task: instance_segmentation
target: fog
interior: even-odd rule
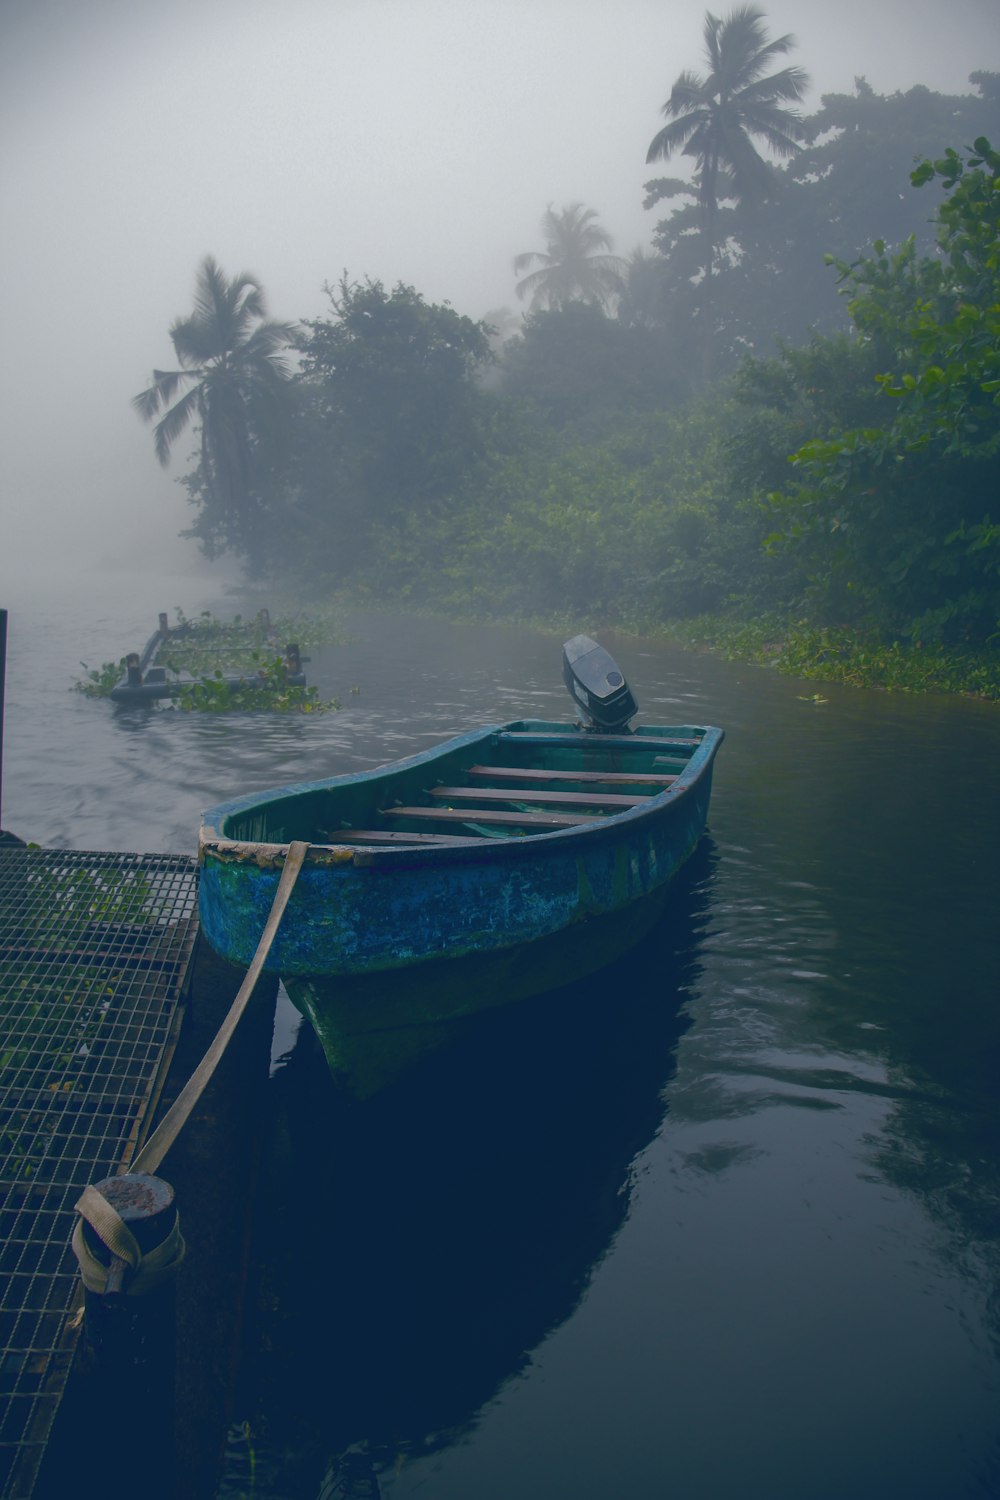
[[[262,280],[273,316],[293,321],[325,312],[322,284],[343,272],[403,282],[474,317],[515,302],[512,256],[539,244],[538,221],[548,202],[594,206],[622,254],[649,242],[657,216],[641,208],[646,150],[675,77],[684,66],[700,70],[704,5],[678,0],[360,0],[168,0],[149,6],[121,0],[0,0],[0,188],[3,216],[2,325],[5,331],[0,440],[2,551],[0,582],[31,561],[53,556],[75,563],[199,567],[194,545],[176,541],[189,513],[177,479],[192,445],[183,439],[167,474],[154,461],[151,436],[128,406],[155,366],[174,366],[167,326],[190,309],[196,266],[210,252],[229,275],[248,268]],[[945,92],[968,92],[970,71],[1000,66],[999,0],[837,0],[764,0],[770,34],[795,33],[794,61],[811,74],[807,113],[826,91],[849,91],[861,73],[879,93],[923,84]]]

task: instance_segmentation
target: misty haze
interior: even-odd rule
[[[286,979],[260,1051],[259,1184],[238,1195],[249,1242],[222,1275],[239,1303],[242,1345],[204,1367],[206,1452],[185,1455],[189,1500],[589,1500],[668,1495],[674,1500],[969,1500],[1000,1496],[998,1240],[1000,585],[1000,0],[778,0],[753,6],[589,0],[0,0],[0,143],[6,348],[0,409],[0,610],[10,609],[0,776],[0,876],[15,836],[49,851],[170,851],[206,889],[205,812],[246,799],[234,870],[275,875],[292,839],[313,841],[316,863],[384,872],[466,863],[465,896],[389,902],[376,881],[359,931],[434,930],[430,966],[461,929],[497,936],[503,989],[516,876],[490,906],[491,857],[513,869],[532,837],[594,823],[592,778],[614,784],[607,807],[672,797],[695,749],[725,730],[704,830],[690,831],[655,926],[613,964],[594,937],[595,887],[581,857],[567,963],[490,1012],[412,1020],[413,952],[385,984],[390,1026],[363,1014],[349,1037],[409,1031],[416,1062],[361,1105],[336,1092],[337,1048]],[[627,725],[592,773],[560,670],[562,642],[581,634],[611,650],[638,702],[638,725],[668,747],[637,772]],[[467,735],[512,742],[525,722],[556,738],[550,761],[462,766],[476,782],[395,783],[366,822],[349,800],[376,770]],[[71,1088],[22,1084],[20,1052],[0,1037],[13,1114],[56,1161],[42,1108],[84,1115]],[[342,824],[289,831],[320,780],[348,779]],[[67,1447],[39,1500],[79,1487],[92,1433]],[[200,669],[201,631],[245,649],[238,676]],[[659,866],[652,846],[615,852],[615,893]],[[506,825],[471,824],[466,792],[487,777]],[[139,650],[154,631],[178,694],[161,700]],[[8,1167],[5,1194],[42,1192],[33,1156]],[[105,1468],[119,1430],[117,1386],[96,1423]],[[2,1290],[14,1361],[36,1357]],[[194,1221],[188,1273],[199,1276],[209,1235]],[[140,1484],[165,1500],[170,1481],[152,1461]],[[26,884],[0,879],[0,921]],[[208,1190],[238,1181],[213,1156]],[[16,991],[0,971],[0,1020]]]
[[[0,132],[5,232],[4,323],[18,358],[7,363],[3,400],[5,563],[58,556],[144,563],[156,559],[199,569],[197,546],[176,539],[196,518],[175,478],[192,470],[193,433],[180,439],[165,473],[128,404],[154,370],[176,366],[167,328],[190,312],[198,267],[209,254],[230,278],[246,268],[264,287],[270,318],[295,324],[332,316],[323,285],[372,280],[498,328],[493,341],[524,333],[534,302],[516,295],[515,257],[545,249],[542,214],[581,205],[632,270],[626,296],[606,302],[608,348],[560,351],[626,410],[677,412],[695,386],[691,349],[688,246],[674,243],[676,229],[693,226],[692,198],[648,200],[650,181],[667,176],[694,182],[698,162],[681,152],[647,164],[648,146],[664,125],[662,108],[682,71],[705,75],[703,13],[695,6],[631,0],[610,21],[603,5],[432,0],[283,5],[174,2],[154,10],[108,0],[85,6],[7,0],[0,11]],[[787,177],[830,171],[829,189],[789,191],[751,218],[748,202],[726,243],[744,257],[745,276],[721,308],[717,376],[728,373],[742,348],[773,356],[776,336],[799,341],[838,322],[836,273],[821,264],[825,252],[850,258],[915,230],[927,249],[940,188],[914,193],[907,178],[918,157],[967,147],[997,116],[969,75],[998,64],[1000,20],[994,0],[961,0],[954,6],[851,0],[837,7],[791,2],[766,8],[767,37],[796,39],[764,74],[792,66],[808,76],[799,100],[784,100],[810,126],[796,159],[784,159],[760,136],[754,146]],[[545,423],[599,436],[609,413],[575,411],[555,354],[526,347],[517,395],[545,379]],[[354,529],[344,485],[331,477],[331,492],[314,500],[323,540],[310,542],[310,560],[337,577],[336,538]],[[484,504],[478,476],[460,498],[442,474],[437,481],[463,513]],[[841,152],[811,144],[824,126],[841,131]],[[856,79],[883,105],[858,97]]]

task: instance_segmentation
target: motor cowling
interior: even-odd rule
[[[638,712],[638,705],[622,673],[608,652],[592,639],[584,635],[577,635],[563,645],[563,679],[581,714],[584,729],[593,732],[628,732],[628,721]]]

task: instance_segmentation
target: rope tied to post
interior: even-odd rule
[[[185,1245],[176,1219],[162,1242],[144,1254],[130,1228],[99,1188],[89,1185],[74,1206],[79,1216],[71,1240],[86,1290],[100,1294],[121,1290],[131,1296],[141,1296],[174,1274],[184,1257]],[[167,1113],[118,1182],[144,1174],[154,1174],[190,1116],[226,1050],[259,979],[309,847],[304,841],[292,841],[288,846],[282,873],[259,944],[240,988],[209,1049]],[[111,1266],[105,1265],[86,1242],[85,1221],[112,1255]]]
[[[123,1262],[127,1270],[122,1290],[126,1296],[143,1296],[176,1274],[187,1250],[177,1218],[162,1242],[144,1254],[128,1226],[114,1207],[96,1187],[88,1185],[74,1207],[79,1215],[72,1237],[72,1248],[80,1266],[81,1278],[87,1291],[103,1295],[115,1260]],[[93,1252],[85,1240],[84,1221],[88,1223],[113,1257],[112,1265],[105,1265]]]
[[[162,1120],[129,1167],[130,1172],[156,1172],[193,1110],[226,1049],[258,981],[309,848],[304,841],[293,841],[289,844],[272,905],[256,951],[239,990],[208,1051]]]

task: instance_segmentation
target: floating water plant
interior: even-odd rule
[[[192,620],[176,609],[176,624],[168,627],[166,614],[160,615],[160,627],[142,654],[136,653],[93,669],[82,663],[88,675],[74,684],[76,690],[90,697],[110,697],[118,701],[157,703],[166,699],[184,710],[219,713],[252,711],[322,713],[339,708],[337,700],[321,701],[315,688],[307,688],[301,668],[301,652],[316,643],[340,640],[332,614],[272,620],[266,608],[247,620],[239,615],[226,622],[206,611]]]
[[[337,710],[340,706],[338,699],[320,701],[316,687],[289,682],[286,663],[278,656],[264,666],[255,666],[256,675],[233,684],[220,669],[208,676],[183,684],[173,701],[175,707],[188,711],[215,712],[245,712],[249,711],[298,712],[315,715]]]
[[[125,672],[125,658],[121,657],[117,662],[105,662],[98,668],[90,668],[86,662],[79,663],[87,674],[85,678],[77,679],[72,689],[89,697],[100,698],[109,697],[112,690]]]

